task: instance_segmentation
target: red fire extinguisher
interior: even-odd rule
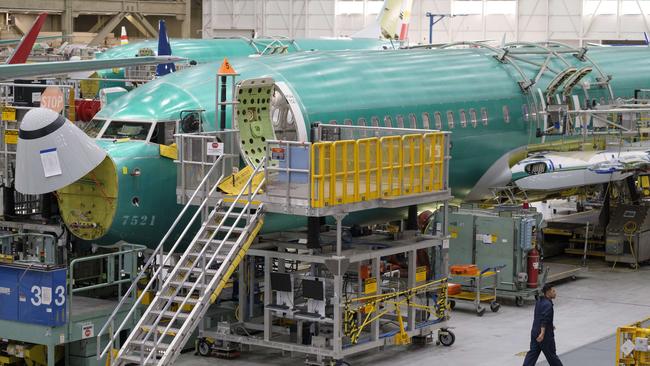
[[[528,253],[527,269],[528,277],[527,288],[538,288],[538,277],[540,266],[540,255],[537,249],[534,246]]]

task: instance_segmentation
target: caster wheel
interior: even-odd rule
[[[450,300],[449,303],[449,308],[452,310],[454,310],[456,305],[456,302],[454,300]]]
[[[211,352],[211,347],[209,343],[204,340],[200,340],[198,346],[198,351],[201,356],[206,357],[210,356]]]
[[[439,343],[446,347],[448,347],[454,344],[455,340],[455,334],[452,332],[448,330],[443,330],[445,331],[440,331],[438,337]]]
[[[522,307],[524,304],[524,298],[520,296],[516,296],[515,299],[515,305],[518,307]]]
[[[497,302],[492,302],[490,305],[490,310],[493,312],[498,312],[500,308],[500,304]]]
[[[485,308],[479,308],[477,312],[477,316],[481,317],[485,314],[486,310]]]

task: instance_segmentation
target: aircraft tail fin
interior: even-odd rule
[[[158,56],[171,56],[172,52],[171,47],[167,33],[165,21],[161,19],[159,22],[158,50]],[[156,76],[162,76],[172,72],[176,71],[174,63],[166,63],[157,65],[156,70]]]
[[[129,43],[127,34],[125,25],[124,27],[123,25],[121,28],[120,43],[120,45],[125,45]]]
[[[384,0],[384,3],[375,23],[352,35],[352,38],[383,38],[387,39],[405,41],[408,36],[408,31],[413,3],[413,0]]]
[[[28,33],[23,36],[18,46],[11,56],[10,56],[6,62],[8,64],[21,64],[26,62],[43,25],[47,17],[47,13],[41,13],[36,19],[32,25]]]

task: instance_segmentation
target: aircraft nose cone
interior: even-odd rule
[[[93,140],[71,122],[59,114],[51,110],[43,108],[35,108],[26,113],[20,125],[16,157],[16,189],[20,192],[26,194],[41,194],[51,192],[64,187],[78,180],[100,164],[106,155],[105,151],[95,144]]]

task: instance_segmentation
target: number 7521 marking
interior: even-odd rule
[[[122,226],[154,226],[156,218],[156,215],[147,216],[149,215],[124,215],[122,218]]]

